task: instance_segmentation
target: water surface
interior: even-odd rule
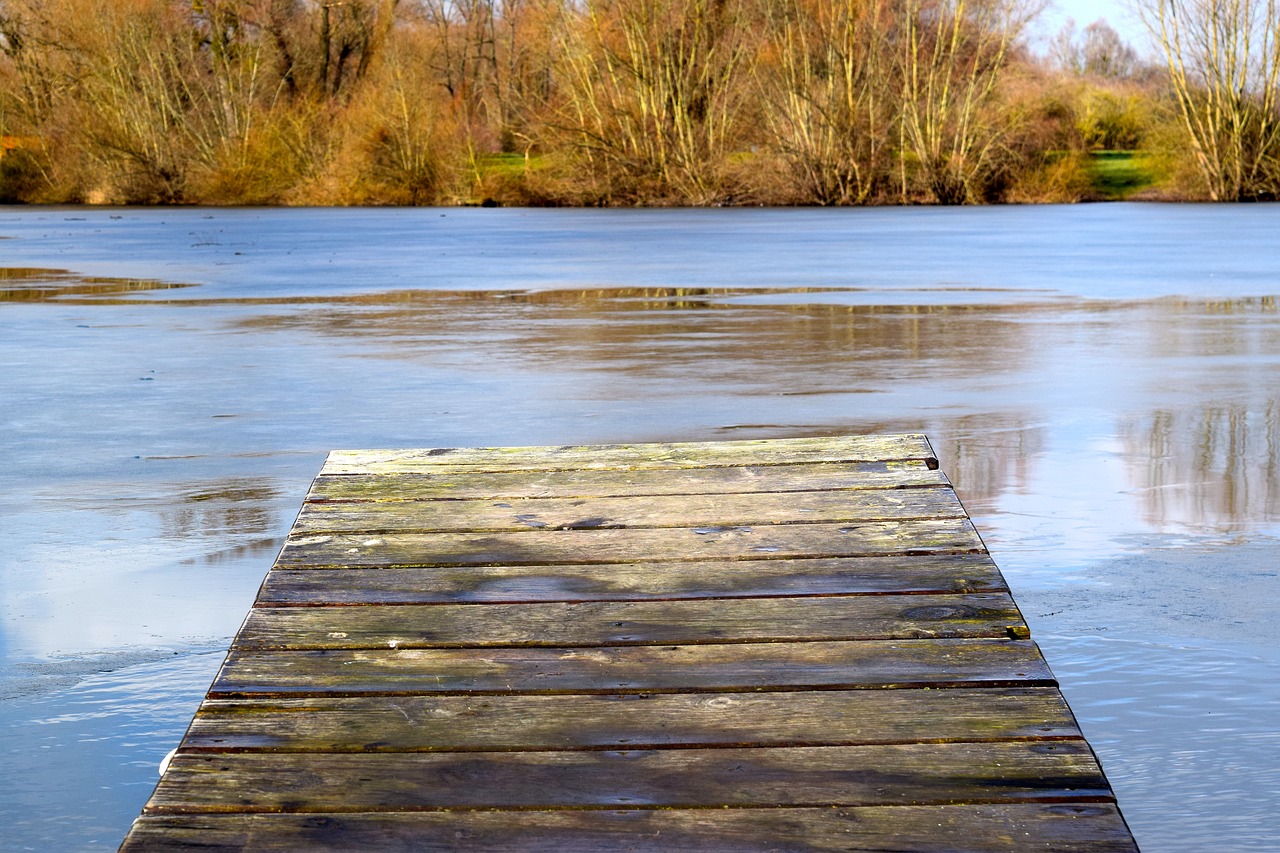
[[[1274,557],[1280,521],[1280,206],[1110,205],[1041,208],[691,211],[0,209],[0,530],[0,744],[7,779],[0,815],[14,849],[76,849],[117,844],[155,784],[157,761],[178,742],[328,449],[724,439],[899,431],[927,433],[1013,590],[1116,790],[1144,851],[1269,850],[1280,828],[1275,709],[1280,701],[1280,574]]]

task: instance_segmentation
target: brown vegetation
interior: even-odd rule
[[[1104,21],[1060,33],[1047,60],[1030,55],[1021,34],[1038,9],[1024,0],[0,0],[0,135],[17,142],[0,151],[0,201],[122,203],[303,204],[851,204],[1077,200],[1100,197],[1093,151],[1146,149],[1170,180],[1166,193],[1221,199],[1273,197],[1280,185],[1276,20],[1268,0],[1196,0],[1212,13],[1197,20],[1189,0],[1148,0],[1150,21],[1166,47],[1167,73],[1148,68]]]
[[[1164,51],[1169,81],[1202,189],[1214,201],[1235,201],[1254,198],[1275,198],[1280,189],[1280,11],[1275,0],[1147,0],[1146,19]]]

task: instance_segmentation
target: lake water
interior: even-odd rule
[[[155,785],[157,762],[181,737],[328,449],[724,439],[906,431],[927,433],[1014,593],[1111,781],[1143,851],[1273,851],[1280,831],[1280,318],[1280,206],[1120,205],[1033,208],[707,211],[0,209],[0,820],[9,850],[76,850],[116,846]]]

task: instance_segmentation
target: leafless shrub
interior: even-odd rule
[[[771,8],[772,61],[766,64],[759,76],[767,106],[765,116],[771,143],[784,158],[802,201],[821,204],[863,204],[886,186],[892,168],[891,129],[895,119],[895,97],[888,37],[890,16],[883,0],[781,0]]]
[[[603,186],[605,197],[642,198],[646,196],[668,197],[684,203],[709,204],[723,200],[728,192],[723,180],[725,162],[734,149],[747,91],[741,81],[750,75],[751,60],[743,36],[743,6],[734,0],[590,0],[581,7],[567,1],[562,8],[563,64],[562,99],[557,120],[581,153],[581,165]]]
[[[1280,9],[1275,0],[1146,0],[1141,13],[1163,51],[1173,95],[1204,191],[1210,199],[1227,201],[1274,196],[1280,191],[1280,28]]]

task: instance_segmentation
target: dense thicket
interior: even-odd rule
[[[1090,194],[1089,151],[1101,148],[1164,148],[1159,163],[1181,193],[1220,199],[1274,195],[1277,153],[1274,64],[1259,68],[1238,97],[1195,69],[1181,77],[1152,73],[1103,22],[1058,37],[1052,62],[1029,56],[1021,38],[1036,9],[1019,0],[0,0],[0,200],[150,203],[325,204],[521,203],[526,204],[832,204],[1073,200]],[[1233,96],[1238,102],[1238,140],[1196,112]],[[1152,0],[1160,14],[1176,0]]]

